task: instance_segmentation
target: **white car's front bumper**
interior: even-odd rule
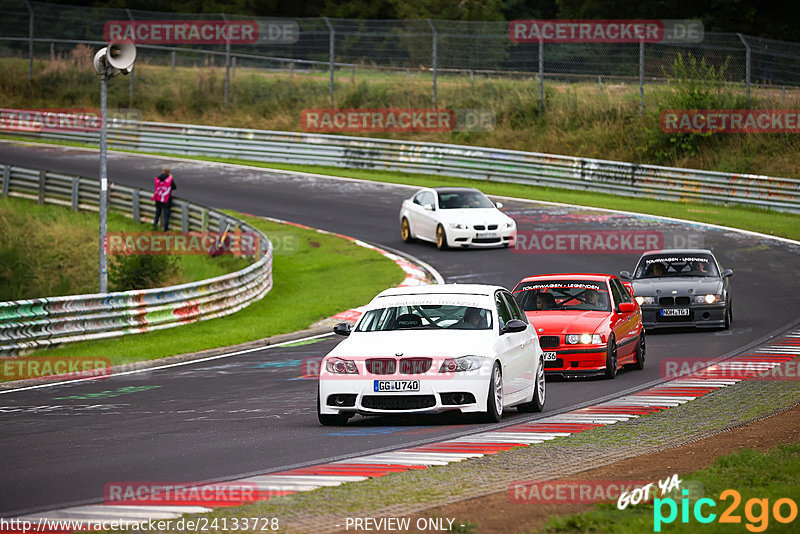
[[[442,378],[420,377],[409,375],[390,375],[363,377],[353,377],[353,375],[331,375],[320,377],[319,385],[320,403],[320,413],[330,415],[343,413],[378,414],[421,413],[436,413],[455,410],[465,413],[486,411],[489,386],[488,376],[460,376],[454,374]],[[375,380],[420,380],[420,391],[406,392],[375,392]]]
[[[460,247],[488,247],[509,246],[513,244],[516,232],[516,228],[501,229],[493,230],[476,230],[470,227],[462,229],[449,227],[446,230],[448,245],[455,248]]]

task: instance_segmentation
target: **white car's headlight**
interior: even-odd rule
[[[654,304],[655,300],[655,297],[651,296],[636,296],[635,299],[639,305],[646,304]]]
[[[566,337],[566,344],[602,344],[602,339],[600,335],[596,334],[593,335],[589,334],[568,334]]]
[[[694,298],[694,302],[700,304],[713,304],[721,301],[722,299],[721,295],[715,294],[707,294],[703,295],[696,295]]]
[[[336,374],[359,374],[357,368],[355,361],[343,359],[336,357],[332,357],[326,361],[326,369],[329,373]]]
[[[450,223],[449,226],[454,229],[466,229],[467,227],[467,225],[462,223]]]
[[[451,359],[445,359],[440,367],[439,372],[441,373],[464,372],[479,369],[482,365],[484,361],[484,358],[477,356],[470,356],[472,355]]]

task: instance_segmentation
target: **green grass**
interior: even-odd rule
[[[690,142],[690,149],[674,148],[682,143],[661,132],[659,125],[660,109],[674,101],[677,83],[646,86],[644,114],[639,113],[638,85],[630,84],[571,83],[548,80],[545,85],[545,112],[539,112],[538,85],[531,77],[496,78],[443,75],[438,81],[437,107],[455,109],[491,110],[497,118],[493,132],[462,132],[378,134],[382,137],[495,147],[642,163],[652,163],[731,172],[800,177],[795,155],[800,147],[799,136],[788,134],[717,134]],[[128,83],[120,77],[109,84],[109,109],[133,108],[146,120],[276,130],[301,131],[300,115],[303,109],[330,107],[327,72],[295,73],[238,68],[230,84],[230,106],[223,106],[224,68],[215,67],[178,67],[173,73],[167,66],[144,58],[137,62],[134,102],[129,102]],[[96,108],[100,105],[97,78],[91,67],[92,49],[77,47],[70,59],[36,60],[32,84],[28,85],[26,60],[19,58],[0,58],[0,98],[8,108]],[[352,83],[348,71],[336,73],[335,108],[431,107],[431,78],[416,71],[409,74],[358,70]],[[800,101],[800,91],[789,88],[785,100],[780,88],[753,88],[752,107],[766,109],[795,109]],[[741,107],[745,91],[740,87],[726,87],[721,90],[728,103]]]
[[[12,197],[0,198],[0,297],[0,301],[63,295],[95,293],[98,289],[99,222],[97,213],[75,212],[61,205],[38,205],[34,200]],[[177,256],[169,261],[169,266],[155,285],[169,285],[206,279],[242,269],[247,265],[247,260],[228,256],[213,258],[205,256]],[[121,232],[152,231],[149,224],[137,223],[119,213],[109,212],[108,232]],[[111,290],[141,289],[145,287],[115,287],[113,281],[117,258],[109,255],[109,277]]]
[[[677,533],[709,533],[756,532],[764,530],[771,532],[797,532],[798,519],[786,524],[776,521],[772,513],[774,504],[778,499],[789,498],[798,504],[800,481],[800,442],[789,445],[781,445],[764,454],[753,450],[744,450],[731,455],[718,458],[711,467],[682,477],[682,486],[691,488],[688,499],[690,509],[687,523],[682,522],[681,509],[683,496],[679,493],[675,498],[677,516],[671,524],[665,524],[660,527],[662,532]],[[546,527],[540,531],[548,533],[599,532],[611,534],[636,534],[655,531],[655,503],[630,506],[621,511],[614,504],[602,503],[589,512],[552,518]],[[691,513],[698,498],[710,498],[717,503],[716,508],[702,507],[703,514],[715,513],[717,517],[709,524],[700,524]],[[741,524],[719,523],[720,514],[734,504],[733,497],[720,498],[721,493],[729,488],[741,494],[741,502],[732,510],[732,517],[737,516],[741,518]],[[763,510],[756,503],[749,503],[750,499],[769,499],[768,510]],[[669,517],[669,504],[660,504],[660,517]],[[784,505],[781,512],[785,516],[789,515],[789,507]],[[750,507],[751,517],[745,514]]]
[[[346,309],[365,304],[379,291],[402,282],[404,275],[402,270],[377,252],[360,247],[345,239],[291,226],[283,225],[244,215],[235,215],[271,236],[296,245],[296,251],[285,250],[274,255],[273,271],[274,287],[263,299],[234,314],[222,318],[185,325],[177,328],[121,337],[107,340],[75,343],[52,349],[36,351],[33,356],[96,356],[109,357],[113,365],[164,357],[231,345],[307,328],[310,324]]]

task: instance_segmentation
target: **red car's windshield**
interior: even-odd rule
[[[610,311],[610,301],[606,285],[602,282],[586,281],[542,281],[522,283],[514,289],[514,294],[524,311],[560,310],[569,311]]]

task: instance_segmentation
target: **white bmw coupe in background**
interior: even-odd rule
[[[543,358],[536,333],[510,292],[501,287],[484,285],[430,285],[432,286],[389,288],[375,297],[352,329],[348,323],[341,323],[334,328],[335,333],[348,337],[321,360],[317,403],[319,422],[324,425],[341,425],[356,414],[368,415],[457,411],[465,413],[482,413],[487,421],[498,422],[505,409],[514,406],[520,411],[542,411],[545,399],[545,386]]]
[[[435,243],[440,250],[450,247],[494,247],[509,246],[513,241],[516,230],[515,220],[500,211],[502,204],[495,204],[477,189],[458,187],[423,188],[402,204],[400,212],[401,237],[406,242],[411,242],[417,239]]]

